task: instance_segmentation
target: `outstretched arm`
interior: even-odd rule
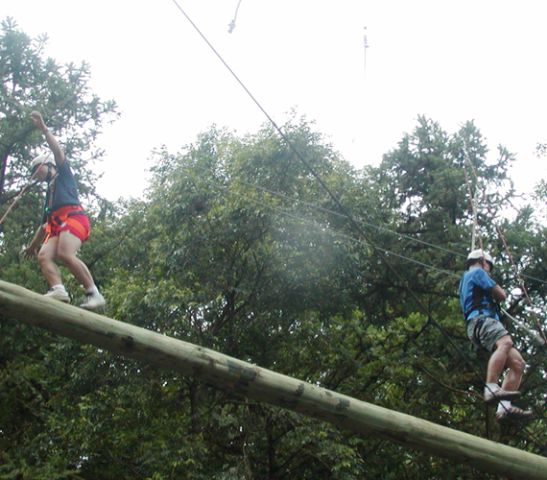
[[[63,151],[54,135],[50,132],[45,123],[40,113],[34,110],[30,115],[31,119],[35,126],[37,128],[44,134],[46,141],[54,156],[56,164],[59,166],[63,165],[65,161],[65,156]]]

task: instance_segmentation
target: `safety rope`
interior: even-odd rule
[[[33,180],[37,172],[38,168],[36,168],[31,177],[29,181],[19,192],[14,198],[3,215],[0,219],[0,226],[1,226],[11,211],[27,190],[38,182]]]
[[[466,146],[464,146],[464,173],[470,206],[473,222],[472,227],[471,242],[471,246],[470,250],[475,250],[476,246],[476,238],[478,234],[479,247],[482,251],[483,247],[482,236],[480,235],[478,218],[477,199],[476,193],[478,189],[478,178],[468,155]],[[474,172],[476,184],[475,187],[475,192],[472,192],[472,184],[467,169],[468,166]]]
[[[38,171],[41,166],[45,165],[46,161],[44,160],[35,168],[28,183],[24,186],[10,204],[0,220],[0,227],[16,204],[22,197],[30,187],[34,186],[39,181],[34,179]],[[57,170],[56,172],[51,178],[48,182],[48,189],[53,185],[54,185],[59,173]]]

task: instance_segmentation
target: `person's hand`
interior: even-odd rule
[[[30,117],[35,126],[42,131],[46,130],[47,128],[45,124],[41,114],[37,111],[33,111],[32,113],[31,111]]]
[[[21,255],[24,259],[28,260],[37,255],[37,249],[36,247],[32,245],[27,245],[29,246],[23,246],[21,250]]]

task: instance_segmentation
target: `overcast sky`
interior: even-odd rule
[[[547,27],[547,1],[539,0],[246,0],[177,0],[182,7],[276,122],[282,125],[291,109],[313,121],[345,159],[357,167],[380,162],[382,154],[396,147],[404,132],[412,132],[420,113],[438,122],[449,133],[454,133],[466,120],[474,120],[493,152],[500,143],[517,155],[518,161],[511,175],[520,191],[529,191],[538,178],[547,178],[547,159],[538,160],[534,153],[537,142],[547,142]],[[253,132],[267,120],[188,22],[172,0],[1,0],[1,17],[12,16],[22,30],[32,36],[47,32],[49,39],[46,53],[60,62],[85,61],[91,65],[91,88],[102,98],[117,101],[122,117],[113,125],[106,127],[99,143],[106,151],[106,161],[95,168],[105,172],[98,191],[109,198],[141,196],[152,149],[165,144],[172,153],[196,139],[196,135],[213,124],[231,128],[242,134]],[[228,32],[239,2],[234,31]],[[370,48],[364,48],[365,34]]]

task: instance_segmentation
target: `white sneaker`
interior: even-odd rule
[[[496,389],[486,390],[484,394],[484,401],[487,403],[491,403],[496,402],[500,400],[511,400],[520,396],[520,391],[508,391],[501,388]]]
[[[96,293],[86,294],[86,300],[79,307],[89,310],[95,310],[103,307],[107,304],[105,300],[101,293],[95,292]]]
[[[496,420],[500,423],[516,420],[528,420],[533,418],[535,416],[531,410],[523,410],[517,407],[512,406],[507,408],[500,410],[496,413]]]
[[[49,289],[47,293],[43,295],[45,297],[57,300],[62,302],[69,303],[70,299],[69,295],[65,289],[62,289],[57,288],[53,289]]]

